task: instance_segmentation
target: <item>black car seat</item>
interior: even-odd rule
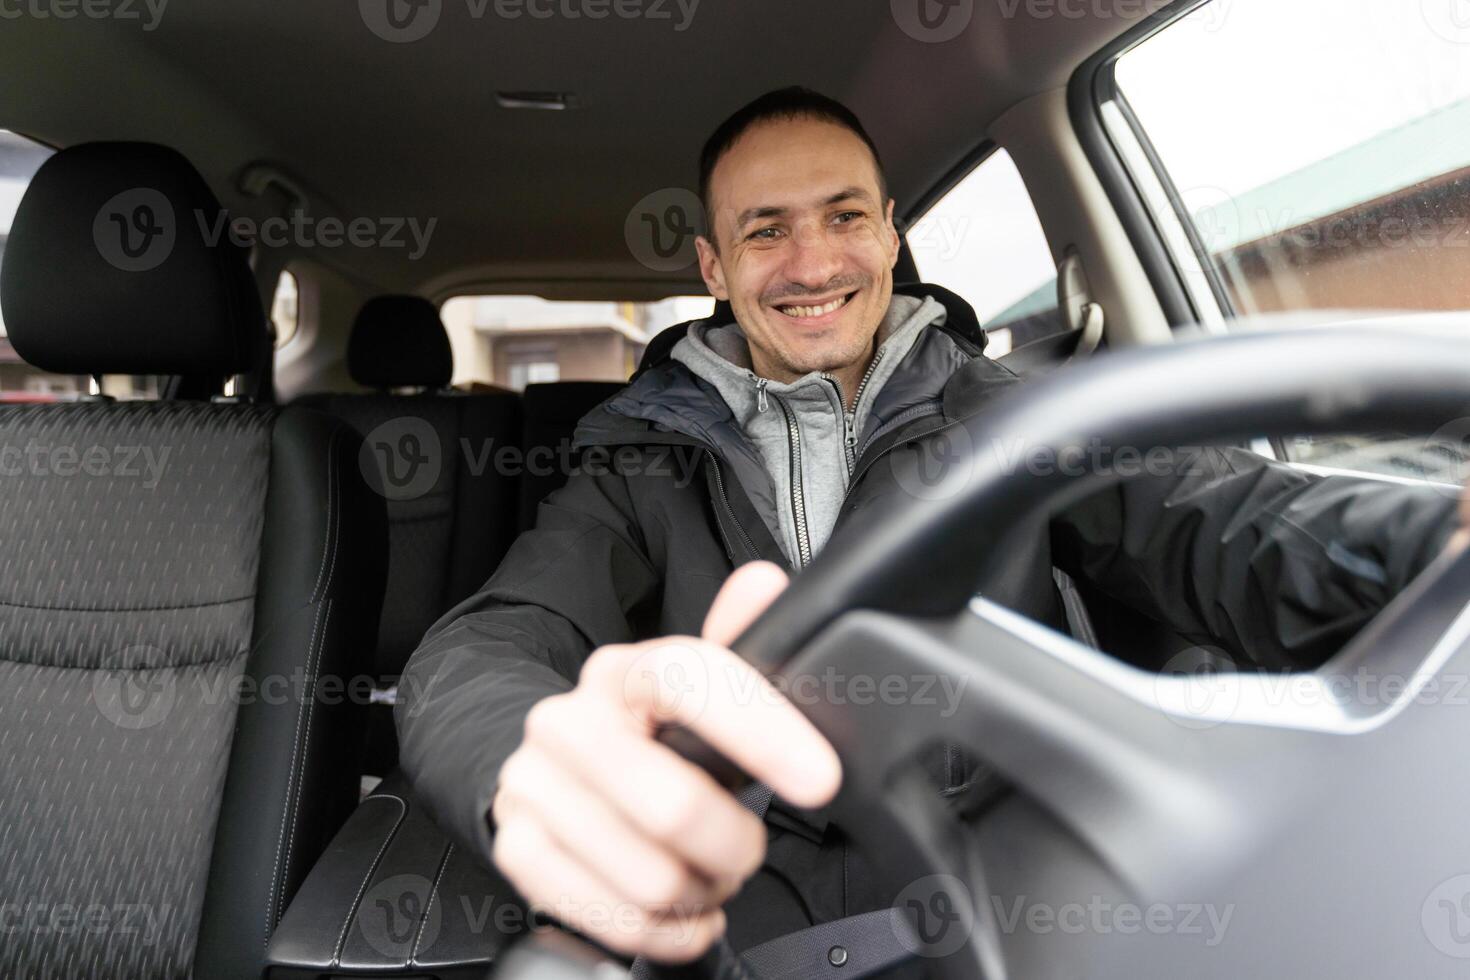
[[[380,481],[387,499],[389,526],[388,585],[371,669],[386,703],[409,656],[437,617],[484,585],[517,533],[519,462],[500,451],[519,449],[521,417],[519,398],[510,391],[470,395],[448,390],[453,368],[450,340],[435,306],[417,296],[379,296],[367,302],[357,316],[348,342],[347,365],[354,382],[376,391],[369,394],[312,394],[296,402],[326,411],[353,426],[364,438],[362,466]],[[374,710],[367,771],[381,775],[396,765],[396,747],[389,705]]]
[[[323,414],[234,401],[115,402],[101,398],[68,404],[0,407],[0,845],[0,897],[9,913],[0,947],[0,977],[259,978],[272,931],[300,881],[357,799],[362,717],[341,689],[357,652],[372,641],[382,589],[385,542],[381,497],[369,491],[359,472],[357,436]],[[270,353],[264,320],[245,256],[225,238],[209,239],[220,206],[199,174],[176,151],[146,143],[94,143],[61,150],[40,167],[18,207],[0,274],[0,298],[10,341],[25,360],[49,372],[226,376],[256,369]]]

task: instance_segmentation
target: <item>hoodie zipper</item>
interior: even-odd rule
[[[857,459],[856,446],[857,435],[855,421],[856,410],[867,384],[885,351],[880,347],[875,353],[859,382],[854,395],[852,411],[848,411],[839,380],[831,374],[823,373],[822,377],[833,385],[838,398],[843,420],[843,433],[849,483],[852,478]]]
[[[811,562],[812,554],[805,504],[801,459],[800,432],[797,419],[780,396],[771,396],[782,413],[785,421],[788,439],[790,475],[790,499],[796,531],[798,554],[797,568],[804,567]]]

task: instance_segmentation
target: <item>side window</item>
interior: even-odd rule
[[[275,348],[278,350],[286,345],[295,336],[299,323],[299,291],[297,279],[290,271],[283,270],[279,276],[271,306],[270,316],[275,330]]]
[[[1038,339],[1067,329],[1057,309],[1056,266],[1032,201],[1011,158],[1003,149],[996,149],[922,215],[905,235],[923,280],[948,288],[971,303],[991,339],[986,353],[994,357]]]
[[[1379,0],[1211,0],[1124,53],[1114,66],[1117,88],[1128,111],[1112,116],[1152,150],[1198,264],[1180,259],[1186,276],[1203,277],[1204,295],[1213,294],[1224,316],[1317,310],[1337,320],[1383,312],[1470,310],[1470,29],[1448,13],[1451,3],[1384,3]],[[1464,455],[1398,432],[1289,440],[1276,450],[1297,462],[1410,478],[1442,479],[1463,471]]]

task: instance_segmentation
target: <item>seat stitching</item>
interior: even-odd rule
[[[341,429],[335,429],[328,447],[329,464],[327,470],[327,500],[330,509],[334,500],[333,491],[334,478],[336,473],[335,458],[335,452]],[[323,575],[326,570],[328,548],[332,545],[331,534],[333,529],[328,527],[328,537],[324,539],[322,558],[319,567],[318,577],[312,591],[312,602],[316,601],[321,589]]]
[[[304,772],[304,752],[296,751],[300,745],[302,721],[310,715],[309,706],[315,697],[314,690],[304,697],[293,737],[293,751],[288,781],[287,810],[283,811],[281,833],[279,838],[266,911],[267,917],[264,941],[267,948],[278,919],[279,891],[284,892],[284,883],[280,876],[282,851],[286,844],[288,811],[293,833],[301,795],[292,798],[292,787],[296,786],[298,767]],[[317,581],[319,586],[327,567],[328,548],[332,548],[332,568],[335,568],[335,539],[339,514],[335,489],[335,449],[342,432],[340,428],[335,431],[328,447],[327,492],[327,504],[329,520]],[[317,640],[329,603],[318,607],[308,651],[308,673],[314,689],[318,649]],[[309,742],[310,726],[308,721],[306,738]],[[313,589],[313,602],[317,592]],[[286,860],[289,867],[289,850]],[[325,631],[321,635],[325,641]]]
[[[287,788],[288,792],[283,811],[281,827],[268,899],[265,944],[268,948],[271,935],[277,922],[278,896],[281,866],[281,860],[287,837],[287,819],[294,809],[292,799],[297,782],[296,777],[301,756],[296,750],[300,743],[302,721],[308,713],[307,708],[310,700],[314,697],[314,693],[303,697],[293,740],[293,752]],[[318,635],[328,604],[318,605],[309,651],[307,673],[312,676]]]
[[[350,926],[355,917],[368,885],[377,869],[387,848],[396,836],[408,809],[406,802],[399,796],[388,794],[373,797],[392,799],[400,805],[401,812],[393,827],[385,837],[367,871],[348,910],[332,954],[331,966],[334,970],[340,966],[340,958]]]
[[[417,958],[422,940],[428,924],[434,902],[437,897],[440,885],[454,850],[454,845],[451,841],[446,850],[426,903],[424,915],[420,923],[407,965],[412,966],[417,965]]]

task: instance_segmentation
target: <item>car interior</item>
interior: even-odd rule
[[[942,286],[975,306],[993,357],[1026,379],[1027,396],[992,429],[1031,444],[1229,441],[1312,471],[1431,483],[1453,493],[1463,481],[1470,382],[1459,337],[1470,290],[1470,33],[1445,3],[1328,5],[1318,0],[962,0],[677,2],[362,0],[355,4],[0,0],[0,582],[0,975],[8,977],[618,977],[627,966],[547,930],[501,877],[455,847],[418,804],[399,766],[392,714],[404,665],[428,628],[482,585],[569,471],[563,460],[579,419],[621,388],[660,329],[689,318],[734,318],[708,296],[693,254],[697,149],[717,122],[761,92],[800,83],[850,104],[879,145],[903,241],[894,281]],[[964,490],[823,555],[735,649],[773,673],[906,661],[968,682],[961,715],[814,713],[851,767],[837,810],[899,876],[933,882],[966,924],[962,944],[919,941],[933,977],[1459,975],[1470,952],[1470,839],[1455,833],[1456,739],[1464,713],[1413,697],[1467,654],[1466,564],[1436,565],[1323,669],[1340,677],[1367,663],[1411,679],[1390,705],[1343,701],[1285,722],[1246,670],[1228,687],[1230,718],[1188,706],[1200,645],[1059,575],[1071,635],[1056,633],[973,594],[973,529],[1060,503],[1064,480],[1025,480],[983,461]],[[1008,928],[1009,898],[1235,910],[1230,941],[1210,946],[1189,930]],[[1004,778],[967,841],[904,772],[904,760],[932,740],[962,741]],[[861,977],[825,947],[785,976]],[[1330,73],[1300,67],[1339,54]]]

